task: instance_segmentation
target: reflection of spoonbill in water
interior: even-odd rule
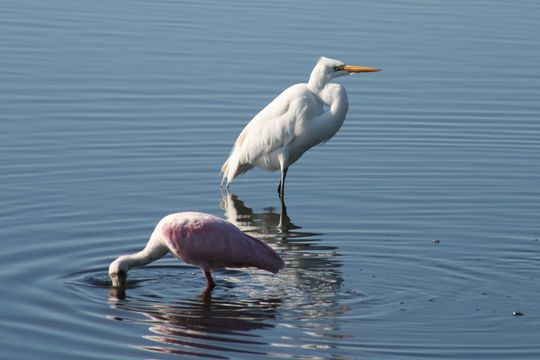
[[[313,70],[307,83],[293,85],[284,91],[254,117],[245,127],[239,135],[228,158],[222,166],[223,179],[222,184],[226,180],[228,186],[234,178],[256,166],[269,171],[281,170],[281,179],[278,187],[279,197],[284,198],[285,179],[289,167],[301,157],[305,151],[332,138],[342,126],[348,110],[348,98],[343,86],[329,82],[341,76],[364,72],[374,72],[380,70],[375,68],[349,65],[337,60],[321,57]]]
[[[274,250],[261,241],[245,234],[233,225],[222,219],[209,214],[193,212],[171,214],[164,217],[156,226],[145,248],[140,252],[130,255],[121,256],[110,264],[109,271],[113,286],[124,286],[130,268],[143,266],[161,258],[169,252],[188,263],[198,266],[204,271],[207,281],[207,288],[212,288],[215,284],[210,271],[227,267],[254,267],[275,273],[284,267],[284,263]]]

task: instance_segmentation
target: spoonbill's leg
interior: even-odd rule
[[[207,283],[207,289],[211,289],[215,286],[215,282],[214,282],[210,271],[204,271],[205,277],[206,275]]]

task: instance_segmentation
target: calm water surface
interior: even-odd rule
[[[0,357],[8,359],[64,358],[93,359],[183,358],[234,359],[373,359],[540,359],[540,70],[540,4],[536,1],[411,1],[407,2],[321,1],[115,1],[6,0],[0,13],[0,307]],[[240,129],[261,108],[288,85],[305,81],[321,54],[354,64],[381,67],[383,72],[340,79],[349,92],[350,111],[342,130],[331,142],[308,153],[288,172],[287,214],[281,208],[275,191],[279,175],[255,170],[238,179],[229,195],[219,190],[219,169]],[[223,217],[273,246],[286,261],[287,267],[275,277],[258,270],[225,270],[216,274],[218,286],[211,294],[203,293],[204,277],[199,270],[168,257],[130,273],[130,286],[124,293],[110,289],[106,270],[111,259],[142,248],[157,221],[167,213],[185,210],[205,211]]]

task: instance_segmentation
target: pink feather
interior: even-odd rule
[[[275,273],[284,267],[284,262],[273,249],[261,241],[246,234],[230,223],[222,219],[209,214],[189,212],[168,215],[158,225],[161,229],[163,237],[171,252],[177,257],[188,263],[198,266],[207,271],[229,267],[254,267]]]

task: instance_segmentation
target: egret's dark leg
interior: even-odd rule
[[[280,182],[278,188],[279,197],[282,199],[284,198],[285,180],[287,174],[288,168],[285,168],[282,172]]]
[[[290,220],[287,214],[287,211],[284,198],[280,196],[280,205],[281,205],[280,209],[279,228],[283,231],[289,230],[288,229],[288,225],[290,224]]]
[[[205,277],[206,275],[207,283],[207,289],[213,289],[211,288],[215,287],[215,282],[214,282],[210,271],[204,271]]]

